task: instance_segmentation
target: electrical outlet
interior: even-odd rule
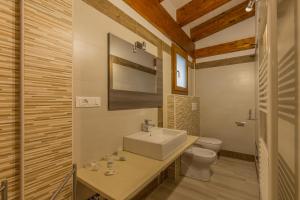
[[[76,99],[76,107],[78,108],[82,108],[86,107],[84,108],[93,107],[100,107],[101,105],[101,97],[83,97],[77,96]]]

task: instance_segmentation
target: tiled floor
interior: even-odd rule
[[[180,182],[176,184],[172,182],[167,180],[162,184],[145,199],[148,200],[259,200],[259,187],[254,163],[252,162],[243,161],[224,157],[221,157],[219,161],[212,167],[214,173],[211,178],[210,182],[204,182],[193,179],[187,177],[183,177]]]

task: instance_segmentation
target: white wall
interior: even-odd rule
[[[223,141],[223,149],[248,154],[254,154],[254,121],[247,121],[249,109],[255,110],[255,63],[245,63],[234,65],[211,68],[197,70],[196,74],[197,78],[196,83],[196,96],[200,96],[200,135],[205,136],[218,138]],[[234,121],[244,121],[248,123],[245,127],[237,127]]]
[[[118,147],[122,146],[122,137],[140,130],[140,126],[144,119],[151,119],[157,124],[157,109],[145,109],[118,111],[108,111],[107,108],[107,50],[107,33],[111,32],[115,35],[131,43],[138,41],[144,41],[145,40],[129,30],[96,10],[85,3],[81,0],[75,0],[74,5],[74,96],[101,96],[103,105],[99,108],[74,108],[74,143],[75,161],[80,165],[100,158],[115,151]],[[167,39],[140,16],[121,1],[110,1],[124,10],[136,20],[148,28],[152,32],[169,44],[172,43]],[[164,53],[164,57],[163,65],[165,74],[164,81],[164,91],[170,92],[170,70],[171,57]],[[153,55],[157,55],[157,48],[147,41],[147,51]]]
[[[215,45],[233,41],[256,36],[255,35],[255,17],[250,18],[225,29],[212,35],[202,39],[196,42],[195,45],[196,49],[202,48]],[[247,50],[236,52],[213,56],[195,59],[197,63],[227,58],[240,56],[249,55],[255,54],[255,49],[249,49],[251,50]]]
[[[229,42],[237,40],[255,36],[255,17],[250,17],[252,18],[247,19],[242,22],[236,24],[216,33],[212,35],[202,39],[196,42],[195,45],[196,49],[200,48],[204,48],[204,47],[216,45],[222,43]]]
[[[206,69],[200,69],[196,70],[195,76],[196,81],[195,85],[196,95],[200,97],[200,125],[201,135],[218,138],[224,141],[223,149],[227,150],[250,154],[254,154],[255,122],[246,120],[248,116],[248,109],[255,109],[255,63],[244,63],[240,64]],[[237,40],[255,36],[255,17],[250,18],[209,36],[200,40],[195,43],[196,49],[207,47]],[[197,63],[204,62],[255,54],[255,49],[248,50],[195,59]],[[201,23],[242,2],[241,0],[231,1],[212,12],[184,27],[186,29],[197,24]],[[235,125],[235,121],[247,121],[246,127],[242,128]]]

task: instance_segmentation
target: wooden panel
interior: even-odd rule
[[[251,49],[255,48],[255,37],[250,37],[252,38],[248,38],[234,41],[226,43],[216,45],[203,48],[195,50],[195,58],[205,57],[218,55],[228,53],[245,50]]]
[[[214,67],[225,66],[230,65],[243,63],[254,62],[255,60],[255,55],[249,55],[245,56],[242,56],[230,58],[218,60],[211,61],[199,63],[196,64],[196,69],[201,69]]]
[[[194,62],[192,62],[188,60],[188,67],[192,69],[194,69]]]
[[[118,64],[123,66],[135,69],[141,71],[151,74],[156,75],[157,71],[148,67],[135,63],[132,62],[128,60],[118,57],[119,56],[110,55],[110,59],[112,63]]]
[[[25,92],[25,142],[24,147],[25,199],[38,200],[50,199],[51,194],[54,192],[62,181],[64,176],[72,170],[72,4],[72,0],[49,1],[45,0],[25,0],[25,17],[24,21],[25,25],[25,41],[24,45],[25,55],[24,94]],[[60,195],[60,199],[70,199],[71,195],[71,186],[69,183],[66,188]]]
[[[220,152],[220,156],[229,157],[237,159],[246,161],[253,162],[255,161],[255,159],[254,155],[246,154],[238,152],[231,151],[225,150],[221,150]]]
[[[15,0],[11,0],[9,1],[1,1],[0,8],[0,24],[1,22],[0,31],[0,181],[4,180],[4,178],[8,178],[8,200],[15,200],[19,199],[19,128],[18,130],[19,122],[18,100],[19,86],[19,1]]]
[[[221,6],[230,1],[231,0],[192,0],[192,1],[180,8],[176,11],[177,15],[176,14],[177,19],[177,23],[181,26],[183,26],[195,20],[196,19],[205,15],[217,8]]]
[[[161,95],[155,94],[138,92],[128,91],[110,89],[109,92],[109,110],[126,110],[130,109],[151,108],[156,108],[160,106],[162,106],[162,99]]]
[[[212,18],[205,22],[191,29],[191,37],[193,41],[197,41],[222,30],[233,25],[238,23],[255,15],[255,9],[254,9],[250,12],[246,12],[245,9],[249,1],[246,1],[228,10],[217,16]]]
[[[187,35],[175,21],[169,14],[160,4],[158,1],[141,0],[137,1],[133,0],[123,0],[134,9],[141,15],[151,23],[163,33],[183,49],[191,54],[193,52],[194,48],[194,44],[190,38]]]
[[[179,156],[167,169],[168,175],[167,175],[169,179],[170,179],[175,183],[176,183],[180,182],[181,178],[181,156]]]

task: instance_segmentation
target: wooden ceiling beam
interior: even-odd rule
[[[248,0],[226,11],[221,14],[216,16],[201,24],[191,29],[191,37],[193,41],[197,41],[213,34],[231,26],[251,17],[255,16],[255,9],[254,9],[250,12],[246,12],[245,9],[248,4]]]
[[[236,57],[228,58],[217,60],[210,61],[198,63],[196,64],[195,69],[202,69],[215,67],[231,65],[244,63],[255,62],[255,55],[246,55],[244,56],[240,56]]]
[[[125,2],[147,20],[174,42],[183,49],[191,55],[194,50],[194,44],[193,42],[177,23],[162,6],[159,1],[159,0],[154,1],[144,0],[122,0]]]
[[[195,50],[194,56],[195,58],[199,58],[213,56],[222,54],[235,52],[245,50],[251,49],[255,48],[255,37],[249,37],[251,38],[247,38],[230,42],[216,45],[203,48]]]
[[[203,16],[217,8],[221,6],[230,1],[231,0],[192,0],[192,1],[180,8],[176,10],[177,19],[177,23],[181,26],[183,26],[197,19],[198,18]]]

